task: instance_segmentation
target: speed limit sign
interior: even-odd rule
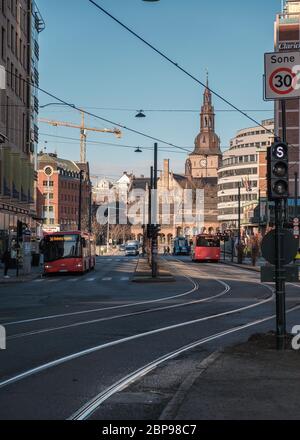
[[[265,100],[288,99],[300,97],[300,52],[278,52],[274,53],[265,53]]]

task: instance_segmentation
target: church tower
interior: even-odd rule
[[[220,140],[215,131],[215,117],[214,108],[212,102],[212,95],[209,89],[208,76],[207,78],[207,82],[203,97],[203,103],[200,116],[200,131],[195,140],[195,147],[193,153],[190,154],[186,162],[186,176],[194,178],[217,178],[217,171],[221,163],[222,154],[220,148]]]

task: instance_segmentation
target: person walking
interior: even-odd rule
[[[8,271],[10,263],[11,258],[10,256],[10,252],[7,248],[2,257],[2,262],[4,265],[4,278],[11,278],[8,275]]]

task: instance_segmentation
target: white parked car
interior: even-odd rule
[[[139,255],[139,251],[136,246],[126,246],[125,251],[125,256],[135,256]]]

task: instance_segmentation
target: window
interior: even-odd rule
[[[4,61],[5,57],[5,46],[6,40],[5,42],[6,34],[4,27],[2,27],[1,34],[1,56]]]
[[[10,40],[12,52],[14,52],[14,47],[15,49],[14,42],[14,28],[12,24],[11,26],[11,40]]]

